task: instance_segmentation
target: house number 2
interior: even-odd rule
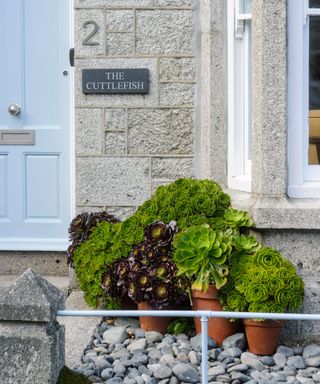
[[[94,21],[87,21],[83,24],[83,28],[86,30],[90,31],[90,33],[83,39],[82,44],[82,45],[89,46],[96,46],[100,43],[92,40],[99,30],[99,28],[98,24]]]

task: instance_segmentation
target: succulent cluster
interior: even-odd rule
[[[67,250],[68,263],[73,267],[73,257],[75,249],[82,243],[87,240],[92,231],[92,229],[102,222],[106,222],[113,223],[120,222],[117,218],[109,214],[105,211],[100,211],[102,212],[84,213],[78,214],[71,222],[68,231],[69,235],[69,239],[71,242]]]
[[[267,312],[284,312],[288,310],[297,311],[301,305],[304,295],[304,285],[301,279],[297,275],[295,270],[291,263],[286,259],[276,250],[270,247],[264,247],[251,254],[254,247],[246,252],[243,248],[231,262],[230,270],[230,274],[227,285],[220,290],[219,297],[223,304],[225,310],[234,311]]]
[[[171,244],[176,230],[175,221],[168,224],[158,221],[146,227],[144,241],[132,248],[129,258],[120,260],[107,267],[102,276],[102,287],[107,294],[115,298],[120,300],[127,294],[135,303],[148,302],[151,306],[159,309],[170,304],[176,303],[182,300],[184,296],[185,288],[183,280],[176,276],[176,267],[171,258]]]
[[[219,230],[214,230],[207,224],[201,224],[203,225],[193,226],[183,231],[176,236],[174,240],[173,246],[175,250],[174,255],[174,260],[179,271],[178,275],[184,275],[193,282],[192,287],[194,289],[205,291],[208,289],[209,283],[214,283],[218,289],[225,285],[227,281],[228,268],[227,263],[227,258],[230,254],[232,250],[232,236]]]
[[[230,196],[223,192],[222,188],[216,182],[209,180],[200,180],[184,178],[165,186],[160,186],[152,197],[139,207],[134,215],[143,226],[147,225],[156,220],[161,220],[167,223],[174,219],[180,231],[193,225],[199,225],[208,222],[209,218],[222,217],[230,205]]]
[[[88,214],[79,215],[73,221],[70,228],[70,238],[73,242],[68,250],[69,260],[74,266],[80,287],[85,293],[86,302],[91,306],[96,307],[101,297],[108,299],[106,305],[110,307],[110,295],[104,295],[101,286],[101,278],[106,266],[109,266],[117,260],[127,259],[134,246],[141,243],[144,239],[144,229],[156,221],[168,223],[174,219],[180,232],[190,227],[207,224],[213,229],[238,235],[246,227],[252,226],[252,220],[247,213],[235,210],[230,207],[230,198],[228,194],[224,193],[219,185],[213,181],[184,178],[165,186],[160,186],[152,197],[141,205],[135,213],[122,222],[116,222],[116,219],[99,222],[95,227],[91,226],[89,230],[84,230],[84,223],[97,222],[87,217]]]

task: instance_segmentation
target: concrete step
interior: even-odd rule
[[[35,251],[0,251],[0,275],[21,275],[26,269],[30,268],[41,275],[46,276],[50,275],[55,276],[68,276],[68,269],[66,252]]]
[[[58,322],[65,326],[65,353],[66,365],[71,369],[80,364],[81,356],[84,350],[91,340],[96,326],[103,318],[98,317],[58,317]],[[71,310],[85,310],[92,309],[87,306],[84,300],[82,291],[73,290],[66,301],[66,309]]]
[[[58,288],[67,296],[68,294],[70,284],[69,281],[69,277],[67,276],[53,276],[41,275],[46,279],[52,284]],[[15,282],[20,275],[0,275],[0,294],[7,288]]]

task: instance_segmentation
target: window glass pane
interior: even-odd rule
[[[251,160],[251,154],[252,132],[252,79],[252,29],[251,20],[246,21],[246,27],[248,31],[248,53],[247,51],[248,57],[247,56],[248,64],[248,104],[247,111],[248,115],[247,124],[248,130],[247,134],[248,150],[248,160]]]
[[[251,13],[252,11],[252,0],[243,0],[243,13]]]
[[[320,16],[312,16],[310,19],[309,44],[309,164],[320,164]]]
[[[320,8],[320,0],[309,0],[309,8]]]

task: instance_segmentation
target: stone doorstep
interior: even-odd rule
[[[69,281],[69,277],[67,276],[51,276],[41,275],[52,284],[58,288],[67,296],[70,284]],[[15,282],[19,276],[20,275],[0,275],[0,294]]]

